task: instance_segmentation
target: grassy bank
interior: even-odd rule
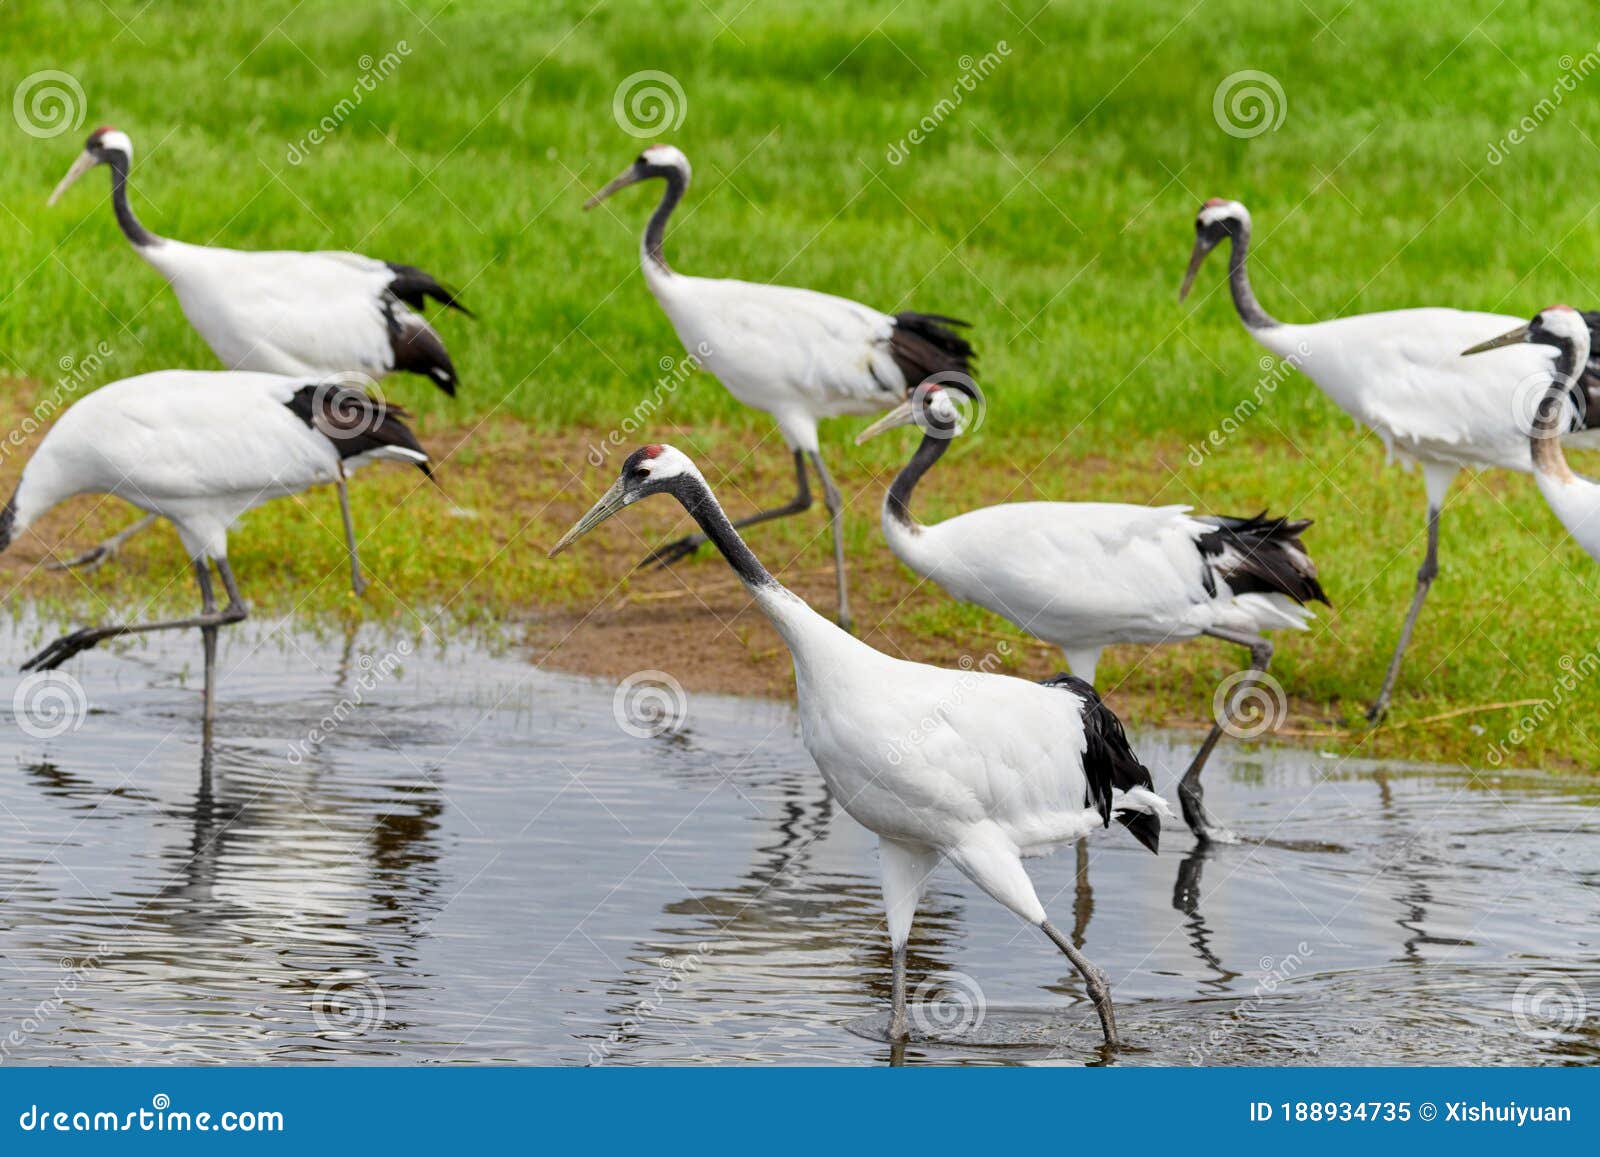
[[[254,248],[352,248],[421,265],[458,284],[480,319],[441,322],[464,379],[455,403],[399,379],[386,392],[416,409],[452,494],[481,517],[463,520],[402,470],[370,471],[354,490],[371,570],[384,582],[356,612],[517,616],[555,661],[608,672],[645,646],[679,647],[687,680],[726,619],[741,662],[698,672],[708,683],[782,688],[786,666],[713,559],[622,582],[624,564],[670,529],[670,509],[637,510],[590,549],[547,564],[542,550],[608,479],[586,452],[652,395],[680,347],[637,275],[636,247],[651,195],[636,189],[585,215],[580,202],[640,148],[612,116],[619,82],[642,69],[669,72],[683,93],[675,131],[697,174],[667,249],[682,270],[808,285],[894,308],[936,309],[972,319],[991,406],[982,430],[941,464],[921,501],[927,518],[1010,497],[1185,501],[1215,512],[1275,511],[1318,519],[1309,539],[1337,608],[1308,635],[1283,641],[1276,669],[1297,710],[1290,727],[1334,747],[1480,764],[1529,706],[1552,696],[1567,667],[1600,644],[1593,614],[1600,572],[1565,540],[1527,478],[1491,475],[1458,484],[1445,519],[1442,575],[1423,618],[1389,729],[1340,732],[1381,676],[1421,553],[1421,489],[1303,379],[1289,378],[1209,454],[1191,452],[1260,392],[1260,353],[1234,319],[1213,267],[1188,308],[1173,301],[1199,200],[1215,193],[1243,199],[1256,213],[1259,294],[1286,321],[1433,302],[1527,314],[1554,300],[1599,305],[1600,220],[1589,197],[1600,127],[1582,90],[1540,107],[1596,46],[1581,4],[1545,5],[1538,19],[1487,3],[1264,7],[1242,2],[1007,8],[971,0],[922,4],[349,4],[310,1],[127,12],[47,2],[0,7],[0,58],[14,79],[59,69],[83,90],[83,126],[53,137],[3,125],[0,339],[6,430],[19,428],[38,398],[102,343],[108,352],[90,385],[147,370],[214,363],[171,297],[118,234],[99,173],[48,212],[42,201],[95,123],[115,123],[135,138],[134,203],[149,227],[176,238]],[[827,453],[851,499],[850,546],[862,623],[879,645],[942,662],[1008,639],[1018,669],[1044,674],[1057,664],[1001,623],[910,582],[876,536],[876,501],[908,444],[891,437],[857,450],[844,422],[828,430]],[[332,496],[319,494],[250,515],[233,552],[247,590],[261,605],[322,615],[347,607]],[[706,374],[668,390],[636,440],[668,439],[696,454],[734,508],[788,494],[788,464],[765,419],[742,412]],[[136,544],[121,566],[83,579],[31,571],[46,542],[84,543],[125,515],[84,501],[2,558],[8,597],[136,606],[162,590],[190,598],[170,531]],[[1152,654],[1130,647],[1109,655],[1101,681],[1141,717],[1200,721],[1235,654],[1197,643]],[[1600,756],[1592,686],[1560,704],[1507,762],[1592,767]],[[820,516],[761,529],[754,544],[824,606],[830,600]],[[1268,73],[1282,92],[1279,127],[1248,138],[1223,131],[1212,104],[1221,80],[1245,69]],[[1508,130],[1534,116],[1525,144],[1506,145]],[[14,484],[16,454],[0,463],[0,488]]]

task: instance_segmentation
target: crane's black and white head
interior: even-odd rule
[[[1531,412],[1535,440],[1550,439],[1584,426],[1585,391],[1572,387],[1577,376],[1587,363],[1591,346],[1591,333],[1585,316],[1571,306],[1559,304],[1543,309],[1525,325],[1463,351],[1462,356],[1470,356],[1517,344],[1541,345],[1553,350],[1551,377],[1545,383],[1543,372],[1525,382],[1534,392],[1518,389],[1513,403],[1521,413]],[[1570,425],[1559,421],[1565,391],[1576,411]],[[1565,460],[1559,460],[1559,470],[1567,471]]]
[[[1195,220],[1196,240],[1179,294],[1179,301],[1185,300],[1207,255],[1227,238],[1237,239],[1250,231],[1250,214],[1240,202],[1213,197],[1204,203]]]
[[[89,171],[99,165],[120,161],[124,167],[131,166],[133,147],[128,135],[110,126],[101,126],[91,133],[82,152],[48,198],[47,205],[54,205],[64,192]]]
[[[585,202],[585,208],[591,208],[622,189],[647,180],[663,179],[686,188],[692,174],[688,159],[682,151],[673,145],[659,144],[646,148],[631,165]]]
[[[1464,357],[1511,345],[1524,343],[1544,345],[1581,364],[1587,360],[1591,340],[1589,327],[1583,315],[1571,306],[1558,304],[1546,308],[1532,318],[1529,323],[1463,351]]]
[[[947,441],[976,428],[981,421],[984,407],[983,394],[974,381],[963,374],[937,374],[916,387],[900,405],[862,431],[855,440],[858,445],[886,431],[915,424],[929,437]]]
[[[659,493],[671,493],[685,501],[693,492],[706,490],[704,479],[692,461],[680,451],[662,444],[651,444],[636,450],[624,461],[618,479],[582,518],[550,549],[549,556],[554,557],[578,539],[623,509],[642,498]]]

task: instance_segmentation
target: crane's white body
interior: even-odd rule
[[[388,292],[395,272],[381,261],[350,252],[247,251],[195,245],[164,239],[135,249],[172,287],[188,320],[224,365],[232,369],[308,377],[357,371],[375,380],[394,370],[394,352],[386,309],[406,328],[427,328],[427,323]]]
[[[897,659],[876,650],[817,613],[791,592],[776,587],[752,591],[758,603],[793,654],[802,739],[837,802],[856,820],[884,840],[884,884],[892,939],[900,945],[929,870],[940,854],[1021,918],[1037,924],[1047,918],[1019,858],[1048,853],[1103,826],[1101,814],[1086,804],[1084,699],[1069,690],[978,670],[949,670]],[[1140,787],[1116,798],[1116,806],[1166,815],[1165,801]]]
[[[883,532],[893,552],[912,570],[932,580],[956,598],[987,608],[1063,651],[1074,674],[1092,683],[1100,652],[1106,646],[1124,643],[1156,644],[1191,638],[1217,628],[1254,634],[1277,629],[1305,629],[1314,615],[1308,608],[1277,592],[1233,594],[1222,574],[1212,571],[1214,594],[1205,589],[1206,571],[1227,556],[1203,557],[1197,540],[1218,528],[1190,516],[1188,506],[1147,507],[1133,504],[1029,502],[980,508],[932,525],[906,524],[884,507]]]
[[[82,493],[109,493],[173,522],[192,559],[226,558],[226,530],[239,515],[266,501],[340,479],[341,461],[335,444],[289,409],[287,402],[315,380],[237,371],[161,371],[113,382],[77,401],[52,426],[25,467],[15,497],[17,518],[24,526],[61,501]],[[344,460],[344,471],[366,459],[388,458],[416,462],[421,456],[399,447],[384,446],[370,454]]]
[[[1539,383],[1548,380],[1554,352],[1535,345],[1509,347],[1490,357],[1463,357],[1461,352],[1526,321],[1510,315],[1439,308],[1418,308],[1351,316],[1307,325],[1282,324],[1249,329],[1260,344],[1307,375],[1341,409],[1379,435],[1389,452],[1399,460],[1446,468],[1451,474],[1463,467],[1495,467],[1527,473],[1531,470],[1528,444]],[[1597,444],[1598,430],[1568,435],[1577,444]]]
[[[686,349],[742,403],[773,416],[789,448],[813,454],[819,450],[817,427],[821,418],[870,414],[891,408],[903,398],[908,384],[889,351],[895,318],[860,303],[810,290],[741,281],[686,276],[662,267],[642,250],[641,263],[647,283]]]

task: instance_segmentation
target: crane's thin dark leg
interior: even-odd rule
[[[368,585],[363,576],[349,501],[347,483],[341,467],[341,473],[337,486],[339,500],[350,564],[352,589],[357,597],[363,596]]]
[[[1120,1047],[1109,983],[1103,971],[1093,964],[1047,919],[1041,923],[1040,927],[1065,955],[1084,979],[1087,992],[1094,1004],[1102,1026],[1106,1045],[1113,1050]]]
[[[1202,844],[1211,842],[1228,843],[1239,842],[1235,835],[1212,818],[1203,806],[1203,789],[1200,779],[1201,773],[1211,754],[1226,731],[1226,721],[1218,718],[1179,783],[1178,792],[1181,809],[1188,826]],[[1214,628],[1204,634],[1248,648],[1252,659],[1248,670],[1254,675],[1264,674],[1274,653],[1271,642],[1260,636]],[[1240,683],[1240,691],[1246,686]]]
[[[47,569],[54,570],[82,569],[89,572],[97,569],[117,554],[122,546],[130,539],[153,524],[158,517],[153,514],[147,514],[136,522],[87,551],[72,558],[58,561],[51,561],[46,564]]]
[[[215,563],[229,597],[229,604],[221,610],[185,619],[135,624],[119,624],[81,629],[56,640],[23,664],[22,670],[52,670],[79,653],[92,648],[104,640],[130,634],[182,629],[216,627],[243,620],[248,614],[226,560],[219,557]]]
[[[793,454],[797,483],[797,495],[785,505],[756,513],[734,521],[732,526],[740,528],[805,512],[811,508],[812,500],[802,452],[796,449]],[[640,567],[652,564],[668,566],[690,555],[708,541],[705,535],[697,532],[662,546],[641,560]]]
[[[824,501],[830,516],[837,589],[838,624],[847,631],[853,630],[849,606],[845,568],[842,517],[843,513],[842,499],[818,452],[810,452],[809,456],[821,480],[824,492]]]
[[[203,722],[208,726],[213,722],[215,711],[215,674],[218,634],[218,628],[215,624],[201,627],[204,656]],[[203,558],[195,561],[194,568],[202,596],[202,616],[207,617],[215,615],[216,604],[212,582],[207,561]]]
[[[1369,723],[1378,723],[1386,714],[1403,659],[1425,600],[1438,571],[1439,507],[1430,504],[1428,515],[1427,550],[1424,562],[1417,574],[1417,585],[1394,652],[1379,694],[1366,713]]]

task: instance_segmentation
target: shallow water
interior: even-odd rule
[[[382,625],[325,638],[262,622],[223,632],[219,715],[209,759],[202,744],[192,635],[94,652],[68,665],[87,698],[82,712],[67,681],[22,683],[15,665],[50,633],[26,615],[0,626],[0,720],[24,692],[23,716],[0,724],[0,1063],[235,1062],[483,1063],[885,1063],[892,1051],[880,1038],[889,978],[872,839],[829,802],[785,705],[693,695],[680,733],[636,738],[616,722],[613,685],[550,674],[463,641],[416,641]],[[1600,787],[1381,767],[1288,750],[1245,752],[1223,745],[1208,772],[1208,805],[1251,842],[1196,857],[1187,831],[1170,829],[1158,858],[1117,830],[1030,867],[1047,908],[1112,978],[1129,1064],[1595,1063],[1600,1049]],[[911,1063],[1097,1063],[1096,1034],[1075,975],[1052,945],[943,868],[920,913],[910,955],[918,1035],[902,1057]],[[1166,795],[1195,738],[1135,734]],[[62,722],[47,722],[47,686],[68,702]]]

